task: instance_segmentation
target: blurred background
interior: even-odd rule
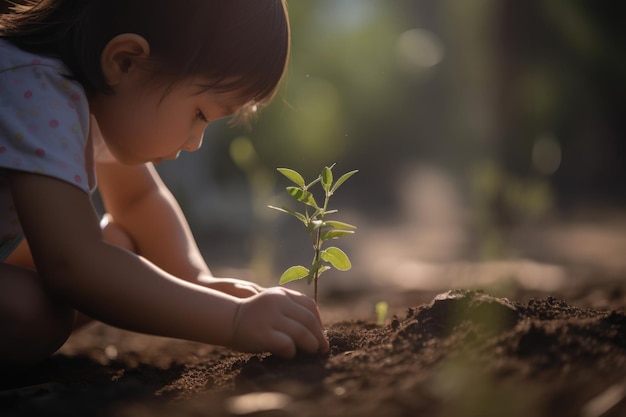
[[[208,128],[202,150],[158,167],[187,214],[214,274],[236,276],[274,286],[286,266],[311,263],[311,245],[301,224],[293,218],[267,208],[267,204],[298,207],[283,191],[288,182],[275,168],[288,166],[312,181],[325,165],[336,163],[335,174],[359,170],[331,200],[337,219],[358,225],[357,234],[335,242],[350,255],[354,268],[348,272],[326,272],[320,291],[353,291],[366,288],[444,289],[466,287],[520,288],[549,292],[591,280],[617,280],[626,278],[626,165],[622,161],[626,153],[624,103],[626,98],[625,3],[588,0],[543,0],[521,1],[489,0],[320,0],[288,2],[292,29],[292,54],[288,73],[276,99],[246,131],[221,122]]]

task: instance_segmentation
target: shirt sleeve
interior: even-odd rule
[[[69,80],[63,76],[58,68],[35,64],[15,68],[0,72],[0,168],[36,173],[53,177],[75,185],[87,192],[91,192],[95,186],[95,176],[93,166],[93,151],[89,138],[89,108],[83,89],[78,83]]]

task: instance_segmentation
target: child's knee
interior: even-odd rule
[[[44,359],[52,354],[62,346],[72,332],[76,312],[70,307],[54,300],[46,294],[36,278],[29,278],[25,277],[17,277],[12,283],[12,296],[1,297],[0,308],[0,334],[3,341],[0,345],[0,367],[5,367],[9,364],[20,365],[32,365]]]
[[[136,245],[133,239],[129,233],[115,222],[112,216],[107,213],[103,217],[100,224],[105,240],[110,243],[136,253],[137,251]]]
[[[47,346],[46,350],[50,349],[52,353],[62,346],[73,330],[76,314],[75,310],[68,306],[49,300],[39,300],[31,305],[11,305],[9,311],[3,311],[3,315],[8,321],[13,329],[13,338],[17,341],[27,344],[31,342],[42,346]]]
[[[13,320],[11,328],[3,330],[4,335],[3,346],[0,350],[1,355],[0,362],[0,369],[26,367],[35,365],[53,354],[63,345],[70,335],[73,327],[74,313],[70,308],[62,315],[56,314],[56,317],[41,318],[36,311],[25,311],[13,312],[11,319]]]

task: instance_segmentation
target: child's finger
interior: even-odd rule
[[[287,316],[296,322],[305,329],[309,335],[315,339],[316,345],[314,349],[305,351],[310,353],[325,352],[328,350],[328,342],[323,332],[319,316],[317,313],[317,307],[312,311],[306,306],[296,303],[287,313],[286,311]]]
[[[272,330],[269,335],[271,342],[267,349],[268,351],[272,352],[272,354],[282,358],[289,359],[294,357],[297,351],[297,347],[294,340],[286,333],[282,331],[278,330]]]
[[[307,326],[319,341],[319,352],[325,353],[329,351],[330,347],[329,343],[323,331],[322,322],[318,307],[312,299],[300,293],[295,292],[293,293],[289,292],[288,294],[291,299],[301,306],[308,312],[312,314],[315,319],[315,323],[308,322]],[[303,321],[308,319],[302,318]]]
[[[318,307],[314,301],[309,297],[301,293],[291,290],[287,290],[287,295],[294,301],[300,305],[304,307],[314,314],[318,321],[321,327],[322,322]]]
[[[295,345],[301,350],[307,353],[312,354],[319,352],[321,345],[319,340],[313,332],[309,328],[298,321],[287,318],[277,326],[276,330],[288,335]]]

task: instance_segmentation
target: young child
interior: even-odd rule
[[[270,352],[289,359],[299,350],[309,353],[328,351],[317,307],[309,297],[284,288],[265,289],[247,281],[213,277],[200,254],[181,210],[155,171],[153,163],[176,158],[181,150],[194,151],[200,147],[206,124],[226,116],[245,118],[271,100],[283,75],[289,52],[289,28],[284,0],[21,0],[10,12],[0,15],[0,368],[34,364],[57,350],[76,326],[78,314],[129,330],[226,346],[249,352]],[[100,222],[89,198],[97,183],[108,214]]]

